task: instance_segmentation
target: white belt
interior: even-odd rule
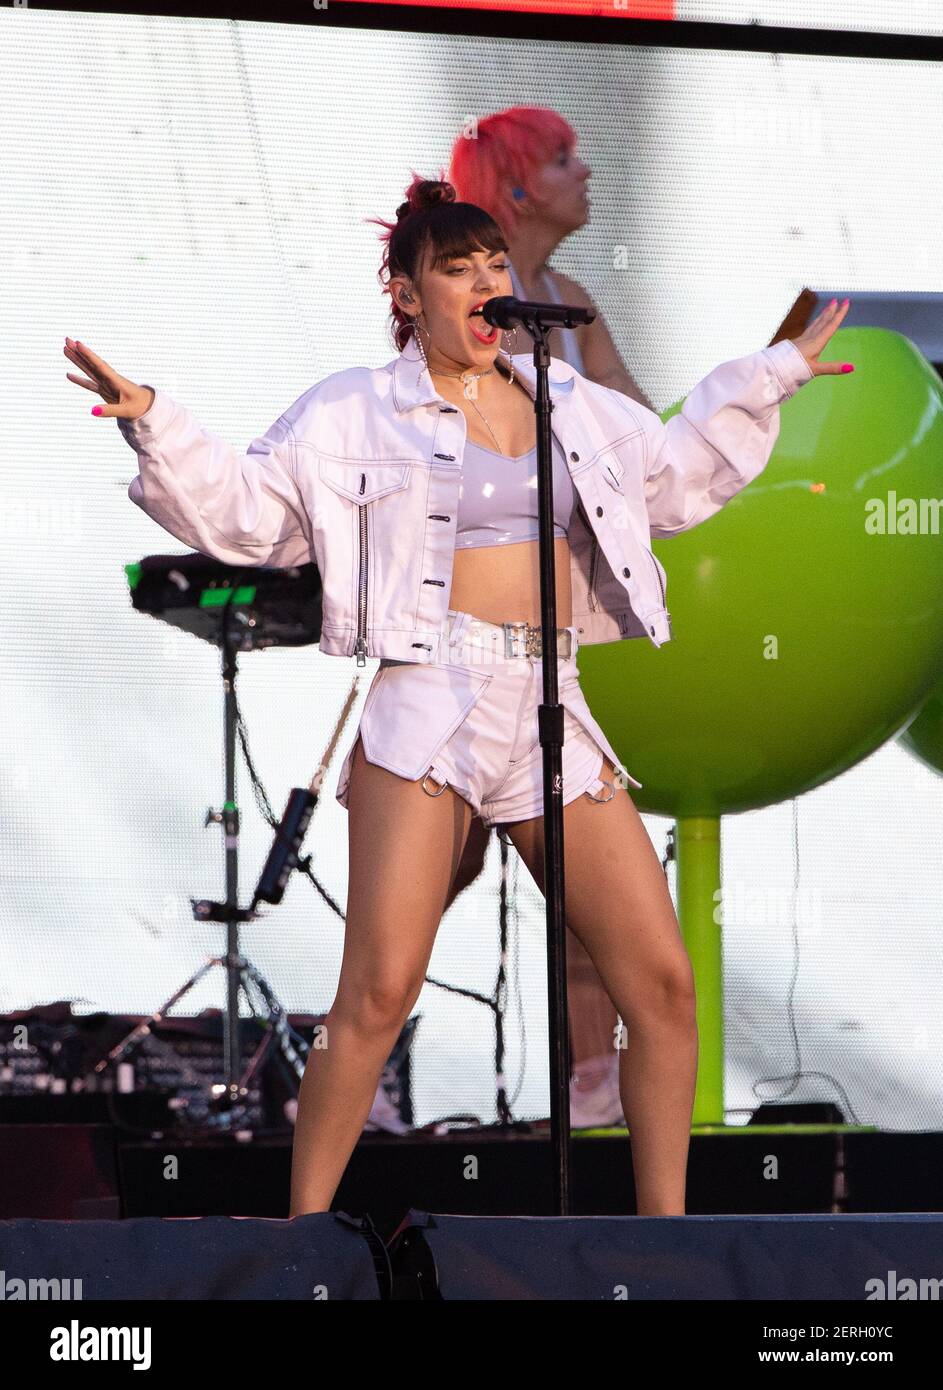
[[[491,650],[507,658],[522,656],[542,657],[542,628],[522,621],[497,624],[471,617],[456,641],[457,646],[469,645]],[[572,653],[573,633],[567,628],[556,628],[557,655],[569,659]]]

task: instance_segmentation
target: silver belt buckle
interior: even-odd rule
[[[536,658],[540,658],[542,654],[542,629],[538,626],[532,626],[527,623],[525,635],[525,651],[528,656],[532,656]]]
[[[503,625],[505,633],[505,657],[510,658],[527,654],[528,623],[522,621],[506,622]],[[519,637],[524,637],[524,649],[523,653],[515,644]]]
[[[505,631],[505,657],[512,657],[521,654],[519,650],[514,650],[514,639],[521,634],[524,638],[524,655],[540,658],[542,654],[542,630],[540,626],[533,626],[525,622],[511,622],[503,624]],[[567,639],[564,654],[565,659],[569,658],[572,639],[572,634],[566,629],[556,629],[556,646],[558,654],[560,650],[560,633],[565,631]],[[518,632],[523,628],[523,633]]]

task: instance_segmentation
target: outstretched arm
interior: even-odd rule
[[[296,482],[294,438],[288,420],[282,416],[242,454],[206,430],[187,408],[160,390],[125,379],[83,343],[66,338],[65,355],[88,375],[84,379],[67,372],[70,381],[102,396],[106,403],[92,413],[115,419],[124,438],[137,453],[139,473],[128,489],[129,498],[179,541],[228,564],[287,568],[310,561],[306,510]]]
[[[669,537],[705,522],[762,472],[769,460],[780,431],[780,405],[816,376],[853,371],[852,363],[820,362],[819,356],[847,313],[848,302],[833,301],[796,340],[787,339],[744,357],[719,365],[694,387],[679,410],[667,421],[623,398],[625,409],[641,424],[645,447],[645,498],[652,537]]]

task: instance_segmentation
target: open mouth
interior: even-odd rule
[[[492,346],[497,339],[499,331],[497,326],[488,325],[484,319],[481,312],[483,301],[471,310],[468,316],[468,323],[473,336],[481,343]]]

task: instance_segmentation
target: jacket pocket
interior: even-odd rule
[[[360,506],[379,499],[407,487],[411,467],[410,463],[383,463],[347,461],[322,457],[320,461],[320,478],[334,491]]]
[[[360,733],[368,760],[410,780],[417,780],[427,773],[439,750],[461,724],[487,688],[492,677],[461,666],[443,666],[406,662],[397,662],[380,668],[366,702],[360,726]]]
[[[598,460],[598,466],[605,480],[612,488],[620,493],[623,493],[623,481],[625,470],[625,466],[613,451]]]

